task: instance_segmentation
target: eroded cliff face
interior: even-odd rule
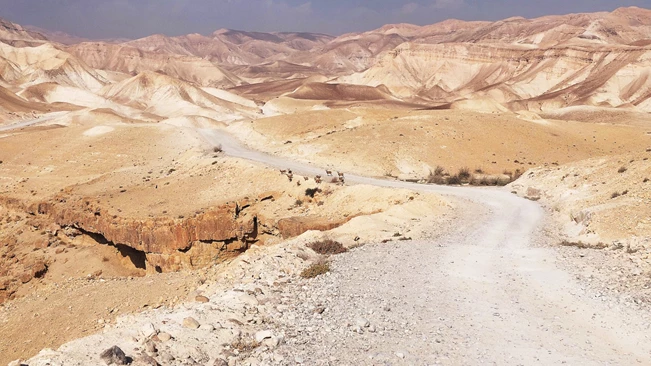
[[[138,219],[121,217],[111,213],[90,199],[65,197],[61,196],[49,201],[40,203],[30,208],[35,214],[48,216],[58,226],[74,228],[94,237],[101,242],[121,248],[126,247],[133,250],[130,254],[137,267],[145,269],[149,272],[174,271],[201,267],[227,256],[247,249],[249,245],[258,241],[258,218],[253,207],[257,201],[244,200],[224,204],[198,212],[192,217],[171,218],[167,217],[154,217]]]

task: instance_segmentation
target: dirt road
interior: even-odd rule
[[[323,328],[329,320],[334,330],[353,323],[356,316],[367,316],[371,324],[386,330],[382,336],[366,332],[364,337],[342,337],[336,332],[318,337],[319,332],[297,332],[299,340],[289,349],[308,364],[485,364],[512,365],[538,364],[613,365],[651,364],[650,315],[635,312],[608,299],[593,297],[584,287],[556,265],[554,249],[533,244],[546,240],[540,233],[544,212],[537,203],[519,198],[502,189],[485,189],[432,186],[363,177],[347,174],[347,182],[402,188],[439,193],[470,201],[465,219],[444,235],[431,241],[402,244],[368,246],[340,257],[334,264],[335,275],[320,278],[312,289],[305,290],[301,302],[328,300],[330,319],[306,316],[304,326],[314,329]],[[223,132],[204,130],[203,135],[212,143],[221,145],[227,154],[309,174],[320,174],[324,170],[250,150]],[[390,302],[391,311],[381,311]]]
[[[31,119],[0,126],[0,132],[4,132],[23,128],[32,126],[49,121],[55,118],[63,115],[68,112],[51,112],[38,117],[38,118]]]
[[[221,280],[198,288],[208,302],[189,302],[178,308],[153,310],[122,319],[102,333],[68,343],[58,351],[46,351],[26,363],[32,366],[101,364],[98,353],[116,344],[129,355],[139,357],[144,347],[162,365],[228,364],[253,365],[651,365],[651,318],[649,312],[607,296],[598,295],[557,262],[558,250],[546,244],[547,239],[542,231],[545,220],[544,212],[537,203],[519,198],[505,190],[431,186],[348,175],[347,182],[413,189],[444,194],[456,202],[457,212],[441,218],[427,240],[368,244],[332,258],[331,272],[311,280],[286,275],[300,272],[310,259],[300,238],[269,247],[253,247],[235,260]],[[227,154],[306,174],[320,174],[321,169],[252,151],[222,132],[203,130],[202,134],[212,144],[220,144]],[[263,343],[239,354],[232,350],[258,338]],[[168,336],[153,348],[143,346],[152,334]]]

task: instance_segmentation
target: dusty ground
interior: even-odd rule
[[[142,364],[150,357],[168,364],[210,363],[226,360],[247,365],[280,364],[344,365],[349,364],[474,364],[491,363],[515,365],[527,363],[610,364],[643,364],[650,361],[647,337],[649,313],[645,305],[627,301],[631,294],[625,286],[617,286],[618,295],[595,291],[577,272],[591,266],[601,265],[608,262],[587,263],[584,257],[550,248],[543,209],[537,204],[514,196],[505,189],[476,189],[426,186],[409,183],[367,180],[381,185],[454,195],[460,198],[455,204],[460,210],[440,217],[424,240],[367,245],[331,259],[331,273],[312,280],[299,279],[296,274],[319,258],[304,246],[315,238],[314,233],[273,247],[253,249],[238,258],[226,270],[228,274],[220,283],[201,287],[198,291],[209,299],[209,303],[189,302],[172,310],[151,311],[138,316],[125,318],[103,333],[70,343],[57,351],[47,350],[28,362],[33,365],[99,362],[98,352],[116,344]],[[196,329],[186,321],[189,316],[197,321]],[[602,282],[603,278],[591,279],[592,284]],[[247,351],[242,345],[256,345]],[[218,339],[218,347],[208,339]]]
[[[330,232],[332,236],[348,244],[391,238],[397,231],[415,237],[423,234],[433,218],[446,210],[449,204],[435,195],[368,187],[345,187],[324,182],[313,198],[306,196],[306,188],[318,188],[312,176],[295,175],[292,182],[277,170],[215,152],[194,129],[166,124],[134,124],[114,123],[78,124],[73,121],[67,128],[55,125],[6,131],[1,135],[0,167],[2,204],[0,208],[2,249],[0,255],[3,264],[0,273],[2,300],[11,299],[2,306],[0,320],[0,364],[31,355],[45,347],[57,347],[63,343],[101,329],[100,318],[109,323],[117,316],[150,307],[174,303],[186,295],[206,273],[194,272],[155,274],[142,278],[147,272],[134,261],[129,252],[72,228],[55,225],[44,215],[34,215],[33,204],[65,198],[68,203],[87,199],[105,215],[129,220],[180,219],[228,202],[271,195],[274,199],[255,203],[256,216],[269,230],[258,238],[260,243],[274,244],[281,241],[283,236],[303,233],[305,225],[326,224],[331,228],[350,223]],[[279,222],[282,218],[311,217],[308,223],[282,231]]]
[[[454,174],[462,166],[495,174],[518,169],[525,170],[538,166],[551,166],[593,157],[639,151],[651,146],[651,138],[644,127],[607,124],[592,124],[555,120],[544,120],[528,114],[519,116],[512,113],[482,113],[458,110],[426,111],[359,107],[353,108],[310,111],[233,124],[229,130],[252,146],[271,153],[344,171],[376,176],[398,176],[404,178],[423,178],[439,164]]]

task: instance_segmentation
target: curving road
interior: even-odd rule
[[[388,331],[379,338],[348,338],[338,341],[335,335],[305,336],[305,349],[291,349],[301,355],[306,364],[327,364],[319,361],[337,358],[339,364],[435,364],[469,365],[482,364],[509,365],[651,365],[650,315],[637,313],[610,300],[596,299],[555,263],[555,251],[533,244],[544,239],[541,230],[544,212],[538,204],[515,196],[502,189],[489,189],[436,186],[378,179],[347,174],[347,182],[438,193],[461,199],[458,204],[469,201],[465,221],[448,228],[448,233],[436,239],[403,245],[397,250],[390,245],[368,246],[334,260],[338,274],[324,280],[339,290],[328,305],[336,313],[354,313],[363,307],[382,308],[382,303],[393,298],[392,309],[376,322],[384,324],[409,324],[407,332]],[[210,143],[221,146],[225,154],[307,174],[324,174],[322,169],[249,149],[221,130],[200,130],[201,135]],[[350,299],[363,294],[368,304],[351,304]]]
[[[6,125],[0,125],[0,132],[5,132],[32,126],[46,122],[63,115],[69,112],[53,112],[42,115],[37,118],[21,121]]]

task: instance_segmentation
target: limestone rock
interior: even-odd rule
[[[200,327],[200,323],[195,319],[191,317],[188,317],[183,320],[183,326],[184,328],[193,329],[197,329]]]
[[[128,360],[124,352],[117,346],[114,346],[104,351],[100,354],[100,358],[108,365],[128,365]]]

